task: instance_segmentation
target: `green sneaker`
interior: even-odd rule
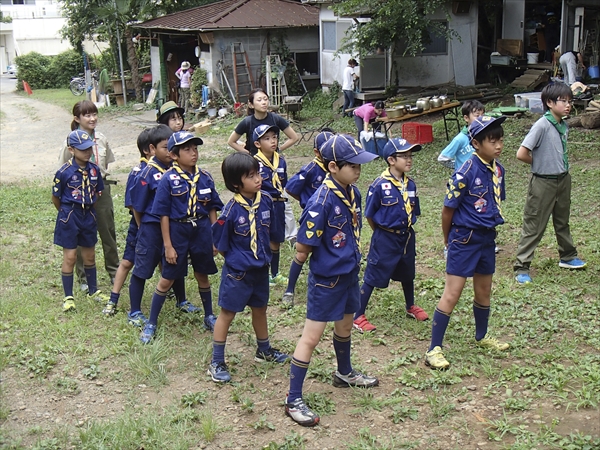
[[[95,290],[97,291],[92,294],[87,294],[87,297],[89,300],[93,300],[100,303],[107,303],[110,299],[110,297],[104,294],[103,295],[101,290]]]
[[[109,301],[105,306],[102,312],[104,315],[108,316],[112,316],[116,314],[117,310],[117,304],[110,301]]]
[[[64,298],[63,305],[63,310],[64,312],[75,311],[76,307],[75,306],[74,298],[72,296],[68,296]]]
[[[271,277],[269,278],[269,282],[270,286],[281,285],[285,284],[286,286],[288,282],[288,278],[284,276],[280,273],[278,273],[275,277]]]
[[[426,352],[425,357],[425,364],[431,368],[439,370],[443,370],[448,368],[450,364],[449,363],[444,356],[443,352],[440,346],[436,346],[430,351]]]
[[[511,346],[508,343],[500,342],[495,338],[490,337],[488,332],[482,339],[475,342],[478,346],[483,348],[501,351],[507,350]]]

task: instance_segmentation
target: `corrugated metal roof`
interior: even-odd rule
[[[183,31],[207,31],[219,29],[270,28],[284,28],[310,26],[318,26],[319,20],[319,8],[288,0],[225,0],[220,2],[194,8],[147,21],[136,25],[136,27],[148,29],[161,29]]]

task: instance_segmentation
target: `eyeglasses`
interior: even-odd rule
[[[89,114],[84,114],[83,117],[87,119],[97,118],[98,116],[98,114],[96,113],[87,113]]]
[[[571,106],[573,106],[574,102],[571,100],[557,99],[557,102],[561,102],[565,104],[567,104]]]
[[[401,153],[397,153],[394,155],[396,158],[400,158],[408,160],[409,159],[413,159],[413,155],[411,154]]]

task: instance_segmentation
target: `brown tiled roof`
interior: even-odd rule
[[[154,19],[136,25],[136,27],[150,29],[160,29],[182,31],[207,31],[219,29],[231,29],[284,28],[310,26],[318,26],[319,20],[319,7],[304,5],[298,2],[289,0],[224,0],[219,2],[194,8]]]

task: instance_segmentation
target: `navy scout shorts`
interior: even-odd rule
[[[415,277],[415,258],[416,254],[415,239],[415,231],[411,228],[400,234],[393,233],[383,230],[380,228],[376,228],[373,234],[367,259],[367,265],[364,276],[364,282],[372,286],[379,288],[387,288],[390,280],[399,281],[412,281]]]
[[[153,276],[154,271],[161,259],[163,252],[163,242],[160,223],[156,222],[142,223],[138,231],[137,240],[135,250],[135,265],[133,270],[133,274],[138,277],[144,279],[149,279]]]
[[[54,234],[54,244],[66,249],[75,249],[79,246],[85,248],[94,247],[98,241],[97,232],[97,222],[94,208],[84,209],[81,205],[77,204],[71,207],[68,205],[61,205],[57,217]]]
[[[220,307],[237,313],[243,311],[246,306],[259,308],[267,306],[269,298],[269,266],[267,265],[261,268],[244,271],[237,271],[224,264],[222,269],[218,303]]]
[[[360,292],[358,276],[359,271],[358,267],[350,273],[337,276],[327,277],[315,274],[309,271],[308,278],[307,309],[306,317],[311,320],[323,322],[337,321],[343,319],[345,314],[353,314],[358,310],[360,303]]]
[[[135,250],[137,239],[138,228],[137,224],[133,218],[132,218],[129,225],[128,232],[126,238],[125,249],[123,255],[123,260],[129,261],[135,264]]]
[[[465,278],[471,277],[476,273],[482,275],[487,275],[495,273],[495,241],[496,233],[495,229],[471,229],[463,227],[452,226],[448,239],[448,248],[446,266],[446,273]]]

